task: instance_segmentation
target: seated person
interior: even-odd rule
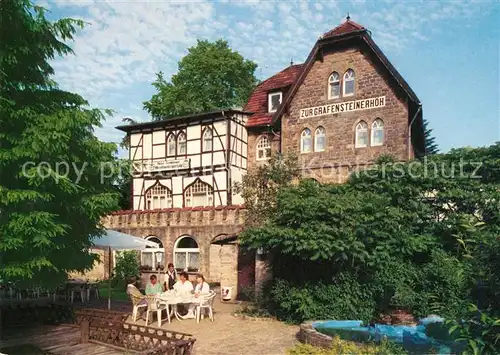
[[[210,288],[203,275],[198,273],[197,278],[197,283],[195,289],[195,295],[194,293],[195,298],[201,297],[199,296],[201,295],[206,295],[210,293]],[[196,304],[191,303],[189,307],[189,313],[193,313],[194,314],[196,306]]]
[[[137,278],[135,277],[131,277],[128,281],[126,292],[129,296],[137,298],[142,298],[144,297],[137,287],[136,285],[137,283]],[[143,305],[148,303],[145,299],[141,299],[138,303],[138,305]]]
[[[198,274],[197,277],[197,283],[195,289],[195,297],[199,297],[199,295],[202,295],[209,294],[210,290],[208,283],[205,282],[205,279],[203,275],[202,274]]]
[[[193,293],[193,287],[192,283],[188,280],[188,276],[187,272],[181,272],[179,275],[179,280],[174,285],[174,290],[180,293]],[[185,318],[194,318],[194,308],[185,304],[178,304],[177,307],[179,314]]]
[[[181,272],[179,275],[179,281],[176,282],[173,287],[175,291],[180,292],[190,293],[193,291],[193,287],[192,283],[188,280],[188,276],[187,272]]]
[[[150,282],[147,284],[146,289],[146,295],[157,295],[163,292],[163,286],[158,282],[157,281],[157,276],[155,275],[151,275],[150,278]]]

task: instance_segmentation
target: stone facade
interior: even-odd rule
[[[383,154],[389,154],[400,160],[408,160],[408,109],[403,98],[397,96],[387,77],[380,72],[368,54],[357,48],[350,48],[337,51],[332,51],[325,54],[323,61],[316,60],[290,104],[289,113],[282,117],[282,152],[300,152],[300,137],[303,130],[308,127],[314,134],[317,127],[324,127],[326,131],[326,149],[322,152],[301,153],[298,157],[305,174],[323,183],[329,182],[336,183],[343,183],[352,171],[370,166],[377,157]],[[301,109],[356,100],[372,98],[386,96],[385,107],[345,113],[340,113],[302,119],[298,117]],[[368,136],[372,123],[377,117],[384,121],[384,143],[380,146],[370,146],[363,148],[355,148],[355,127],[361,121],[368,123]],[[355,87],[353,96],[328,100],[328,79],[334,70],[342,76],[349,68],[355,71]]]
[[[228,206],[219,208],[170,209],[157,211],[121,211],[105,218],[103,222],[106,228],[144,238],[150,236],[155,236],[163,243],[166,265],[173,260],[174,245],[177,239],[183,236],[189,236],[197,242],[199,248],[200,268],[199,272],[203,274],[208,282],[220,282],[222,286],[237,287],[238,246],[234,244],[216,245],[211,244],[215,238],[226,235],[232,235],[241,231],[243,223],[244,213],[239,206]],[[143,273],[149,275],[151,271]],[[156,274],[161,273],[156,270]],[[143,281],[147,279],[148,275]]]
[[[266,129],[254,129],[248,132],[248,154],[247,158],[248,166],[248,170],[250,171],[261,165],[266,163],[266,160],[257,160],[256,156],[257,152],[256,144],[259,139],[264,135],[268,137],[271,143],[271,154],[275,154],[281,150],[280,145],[280,141],[279,134],[274,134],[270,132]]]
[[[233,110],[180,117],[174,119],[119,127],[131,137],[131,158],[150,166],[153,160],[158,160],[155,169],[159,177],[136,176],[134,186],[134,211],[122,211],[105,218],[104,225],[108,228],[144,238],[154,236],[162,243],[164,251],[163,264],[173,262],[189,269],[188,263],[181,260],[174,261],[174,245],[181,237],[188,236],[194,239],[199,249],[199,270],[210,281],[235,288],[234,296],[255,278],[255,292],[259,292],[270,276],[268,271],[271,261],[262,255],[254,256],[239,247],[234,238],[227,242],[219,243],[224,236],[234,236],[242,230],[244,219],[243,207],[227,205],[244,203],[233,190],[233,182],[242,180],[247,171],[252,171],[267,160],[257,160],[257,144],[261,135],[267,135],[271,143],[271,153],[293,153],[298,156],[303,176],[313,178],[321,183],[344,183],[352,172],[370,167],[379,156],[386,154],[401,162],[413,158],[414,144],[421,152],[423,139],[421,104],[411,89],[372,40],[368,31],[348,18],[346,22],[326,33],[317,41],[305,64],[293,64],[258,85],[252,94],[243,111]],[[384,96],[383,105],[372,107],[300,118],[301,110],[320,106],[341,104],[352,101],[372,99]],[[345,95],[342,90],[339,98],[329,99],[329,77],[334,71],[339,74],[340,89],[346,85],[343,76],[349,69],[355,72],[353,94]],[[185,152],[169,153],[168,139],[174,132],[178,135],[186,133],[189,143]],[[355,145],[356,127],[362,120],[367,124],[368,145],[362,148]],[[372,124],[377,118],[383,121],[383,142],[379,145],[371,144]],[[301,153],[301,134],[306,127],[311,131],[312,152]],[[315,151],[315,131],[319,126],[325,129],[325,150]],[[189,160],[189,169],[178,171],[169,165],[180,153],[182,160]],[[215,138],[207,149],[201,148],[205,143],[206,127],[212,127]],[[204,186],[203,200],[198,199],[200,186]],[[281,93],[281,100],[276,104],[275,98],[277,93]],[[221,207],[183,207],[202,205],[217,206]],[[145,281],[151,272],[144,272]],[[415,119],[419,127],[411,126]],[[173,205],[180,208],[163,208]]]
[[[72,272],[68,274],[70,278],[74,278],[76,279],[81,278],[85,278],[93,280],[103,280],[108,278],[109,272],[108,268],[109,262],[109,254],[107,251],[99,250],[92,250],[92,253],[97,254],[98,260],[95,261],[92,269],[84,273]]]

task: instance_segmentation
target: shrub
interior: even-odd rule
[[[447,321],[446,324],[448,327],[450,335],[458,342],[462,342],[464,344],[466,353],[477,354],[498,354],[498,350],[500,347],[500,318],[496,317],[485,312],[480,311],[476,306],[471,304],[469,307],[469,314],[466,320],[462,321]]]
[[[114,286],[121,287],[125,287],[128,280],[132,277],[140,277],[140,267],[136,251],[124,251],[120,253],[116,253],[116,265],[114,269],[114,275],[113,282]]]
[[[383,341],[379,344],[360,344],[343,340],[338,337],[334,337],[332,343],[331,348],[327,349],[315,347],[309,344],[298,344],[293,348],[288,351],[288,355],[336,355],[340,354],[359,355],[401,355],[408,354],[405,350],[397,345],[386,340]]]
[[[342,274],[337,277],[332,283],[326,284],[322,282],[299,285],[280,279],[275,280],[274,284],[271,289],[271,301],[273,305],[274,312],[278,318],[287,321],[297,323],[310,319],[357,319],[368,321],[372,318],[375,313],[375,302],[371,290],[357,282],[352,275]]]

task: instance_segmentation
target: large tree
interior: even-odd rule
[[[430,155],[437,154],[439,151],[439,147],[436,141],[435,137],[432,133],[433,129],[429,128],[429,123],[428,121],[424,119],[423,124],[424,122],[424,126],[425,148],[425,155]]]
[[[157,120],[175,116],[191,114],[221,109],[243,106],[257,83],[257,79],[254,74],[257,67],[255,63],[242,57],[238,52],[232,50],[228,45],[227,41],[221,40],[214,42],[198,40],[197,45],[188,49],[188,53],[178,64],[178,72],[172,76],[171,81],[165,79],[163,73],[159,72],[153,86],[159,91],[148,101],[144,102],[144,108]]]
[[[0,195],[0,279],[25,284],[47,286],[54,285],[64,280],[68,271],[81,271],[92,266],[95,257],[89,252],[92,236],[103,232],[100,223],[101,218],[117,208],[118,195],[113,185],[116,178],[116,145],[99,141],[94,134],[94,127],[99,126],[105,115],[99,110],[90,108],[87,102],[77,94],[61,90],[52,78],[54,71],[50,63],[52,59],[72,53],[71,48],[63,42],[71,39],[83,22],[70,19],[63,19],[53,22],[46,19],[43,8],[34,6],[27,0],[1,1],[1,25],[5,30],[1,32],[0,71]]]

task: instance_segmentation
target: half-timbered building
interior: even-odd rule
[[[154,210],[161,209],[206,206],[222,206],[242,203],[240,196],[232,194],[231,189],[235,181],[240,181],[247,169],[247,133],[245,127],[248,114],[241,111],[229,110],[175,118],[164,121],[157,121],[116,127],[127,133],[129,141],[129,158],[132,163],[133,181],[133,210]]]
[[[425,153],[421,102],[414,92],[373,40],[368,30],[348,18],[345,22],[318,38],[304,64],[293,64],[258,84],[243,110],[227,110],[117,127],[128,134],[130,146],[129,152],[133,167],[133,202],[130,211],[120,211],[107,218],[105,223],[108,227],[153,240],[161,244],[159,249],[143,251],[141,258],[146,279],[151,271],[157,273],[170,261],[179,269],[204,273],[208,280],[221,282],[222,286],[234,287],[235,295],[256,282],[258,287],[265,276],[266,260],[238,247],[236,238],[243,225],[244,201],[233,190],[234,183],[241,180],[247,170],[265,163],[276,152],[294,153],[299,157],[303,175],[325,183],[342,183],[354,171],[368,167],[382,154],[392,155],[396,160],[403,161]]]

